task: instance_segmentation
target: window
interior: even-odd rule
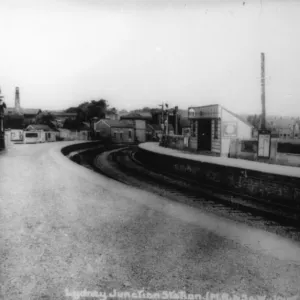
[[[114,138],[117,138],[117,134],[118,133],[114,132]]]
[[[120,132],[120,139],[123,139],[123,132]]]
[[[218,139],[219,138],[218,135],[218,120],[214,120],[216,121],[213,121],[214,129],[214,139]]]
[[[191,124],[191,135],[192,137],[196,137],[196,121],[192,121]]]
[[[189,117],[195,117],[195,110],[192,108],[190,108],[188,112]]]
[[[130,129],[128,132],[128,136],[131,140],[132,136],[132,131]]]
[[[257,152],[257,148],[258,142],[256,141],[242,141],[241,146],[241,152],[246,152],[255,153]]]
[[[282,153],[299,154],[300,154],[300,144],[295,144],[283,142],[282,143],[278,143],[278,145],[277,152]]]
[[[38,137],[38,133],[25,133],[25,136],[30,138],[33,137],[37,138]]]

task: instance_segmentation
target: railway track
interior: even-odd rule
[[[254,200],[244,199],[235,195],[228,196],[217,193],[210,188],[199,186],[199,183],[175,176],[166,172],[162,173],[157,171],[149,165],[143,164],[138,158],[136,154],[136,148],[128,147],[121,148],[117,146],[117,149],[103,149],[95,155],[96,151],[93,152],[89,151],[89,156],[94,155],[90,157],[85,165],[89,164],[90,168],[104,175],[124,183],[130,185],[152,192],[178,202],[184,203],[190,206],[196,207],[208,212],[248,224],[254,227],[266,229],[277,234],[282,234],[296,240],[300,240],[299,223],[299,215],[294,213],[291,208],[274,206],[269,203],[261,203]]]
[[[167,173],[161,174],[149,166],[146,166],[136,158],[136,150],[131,148],[124,148],[102,153],[94,158],[94,167],[103,174],[126,184],[135,186],[183,203],[200,208],[203,210],[241,222],[246,223],[254,227],[263,228],[275,233],[287,235],[296,240],[300,240],[299,226],[299,215],[291,212],[291,208],[272,206],[268,203],[261,203],[235,196],[230,197],[216,193],[210,189],[200,187],[199,184],[182,178],[179,178]]]

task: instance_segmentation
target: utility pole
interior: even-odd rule
[[[176,106],[175,109],[175,134],[178,135],[178,106]]]
[[[168,108],[168,104],[165,104],[166,108],[166,133],[168,136],[169,133],[169,129],[168,131],[169,127],[169,115]]]
[[[160,121],[162,129],[163,131],[164,127],[164,119],[163,121],[164,117],[164,106],[163,101],[161,105],[158,106],[161,106],[161,110],[162,108],[161,113],[161,123]]]
[[[261,125],[261,129],[264,130],[266,129],[266,113],[265,96],[265,57],[264,53],[261,53],[261,96],[262,112]]]
[[[261,120],[260,129],[258,133],[258,151],[257,155],[258,159],[263,159],[265,160],[270,158],[271,138],[271,133],[270,131],[266,129],[266,115],[265,94],[265,57],[264,53],[261,53],[261,95],[262,115]]]

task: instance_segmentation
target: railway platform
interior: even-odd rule
[[[261,202],[271,203],[279,209],[288,207],[294,211],[300,212],[300,169],[297,167],[275,165],[232,158],[209,156],[189,153],[185,153],[179,150],[162,147],[157,143],[147,143],[139,144],[139,156],[143,163],[150,163],[163,172],[168,172],[180,177],[194,180],[199,184],[208,186],[214,190],[220,190],[221,193],[225,192],[245,198],[254,199]]]
[[[189,153],[182,151],[174,149],[159,146],[159,143],[152,142],[148,142],[139,145],[139,148],[147,151],[163,155],[174,157],[180,159],[186,159],[198,162],[209,163],[229,167],[233,167],[255,171],[279,175],[283,175],[288,176],[300,178],[300,168],[296,167],[277,165],[245,160],[241,159],[222,157],[214,156]]]

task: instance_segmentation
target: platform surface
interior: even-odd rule
[[[159,146],[159,143],[153,142],[148,142],[139,145],[139,148],[163,155],[167,155],[184,159],[192,160],[201,162],[227,166],[256,171],[266,173],[279,175],[300,178],[300,168],[296,167],[277,165],[258,162],[239,159],[223,157],[218,157],[202,155],[198,154],[188,153],[178,150]]]
[[[300,243],[267,231],[265,225],[258,228],[208,212],[145,190],[126,185],[85,168],[71,161],[61,153],[61,148],[72,144],[72,142],[50,143],[14,145],[0,154],[0,299],[11,300],[36,299],[97,299],[85,297],[66,297],[65,290],[76,291],[88,290],[101,292],[142,290],[153,292],[160,291],[179,291],[184,290],[190,293],[227,292],[236,295],[246,294],[248,299],[253,295],[283,295],[287,297],[300,294],[299,280],[300,276]]]

